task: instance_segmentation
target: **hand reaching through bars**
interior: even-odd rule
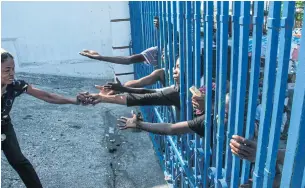
[[[132,118],[122,117],[121,116],[118,120],[118,121],[124,124],[118,124],[118,125],[121,131],[122,130],[130,128],[138,128],[138,125],[139,121],[143,121],[143,117],[142,117],[141,113],[136,114],[133,110],[132,113]]]
[[[230,141],[230,145],[232,153],[239,157],[243,159],[245,159],[251,162],[255,162],[257,146],[256,142],[246,139],[243,137],[237,135],[233,135],[231,140]]]
[[[105,86],[107,85],[103,86],[99,85],[95,85],[95,88],[100,90],[100,92],[98,93],[105,95],[114,95],[119,93],[115,91],[106,87]]]
[[[101,56],[98,52],[91,50],[83,50],[83,51],[78,53],[81,55],[92,59],[99,60]]]
[[[96,85],[95,87],[101,91],[97,94],[91,94],[88,92],[83,92],[78,94],[76,99],[80,101],[82,105],[86,105],[90,104],[95,105],[101,102],[102,102],[102,97],[108,95],[108,94],[110,91],[106,89],[102,86]]]
[[[205,104],[205,96],[203,95],[199,96],[193,95],[192,97],[192,101],[193,107],[201,112],[204,112]]]
[[[106,89],[110,90],[114,92],[116,91],[119,92],[123,92],[125,91],[124,86],[123,86],[117,76],[116,78],[115,76],[116,82],[112,83],[107,83],[104,87],[104,89]]]

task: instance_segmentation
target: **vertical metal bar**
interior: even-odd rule
[[[138,30],[140,31],[137,31],[138,36],[137,34],[136,38],[139,39],[138,42],[138,51],[139,49],[138,53],[140,53],[140,52],[143,48],[143,27],[140,27],[142,28]],[[137,22],[135,23],[139,24],[142,24],[143,20],[142,19],[141,4],[140,2],[137,2],[136,5],[137,10],[141,13],[137,15],[136,14]],[[135,27],[137,30],[136,26],[135,24]],[[139,65],[140,67],[140,64]]]
[[[145,49],[147,49],[149,47],[147,37],[148,29],[148,25],[146,24],[144,24],[145,30],[144,36],[143,36],[145,39]],[[144,14],[144,18],[145,22],[143,23],[147,23],[148,22],[147,13],[147,2],[143,2]]]
[[[147,25],[146,23],[147,29],[147,33],[146,33],[149,37],[146,38],[146,39],[148,43],[148,47],[149,49],[152,45],[153,41],[153,20],[151,19],[152,11],[151,3],[150,2],[146,2],[147,10],[147,22],[146,20]]]
[[[264,13],[264,3],[263,1],[261,2],[254,2],[253,25],[253,51],[251,59],[251,65],[250,86],[249,90],[248,109],[246,129],[246,134],[245,138],[250,139],[253,137],[254,131],[255,116],[257,104],[258,91],[260,70],[260,64],[261,60],[260,56],[261,52],[262,34]],[[243,160],[242,175],[241,180],[241,184],[245,184],[248,180],[249,179],[250,167],[250,162],[246,160]]]
[[[194,50],[195,68],[195,85],[198,89],[200,87],[201,71],[201,61],[200,52],[201,48],[200,44],[200,31],[201,7],[201,3],[200,1],[196,1],[194,6],[195,6],[194,22],[195,42]],[[195,155],[195,169],[194,173],[195,177],[194,181],[196,186],[199,186],[200,184],[198,180],[198,177],[200,177],[200,169],[199,161],[200,157],[198,152],[197,151],[198,148],[201,148],[199,140],[200,137],[196,134],[195,137],[195,147],[194,151]]]
[[[161,51],[159,51],[159,56],[161,56],[165,45],[166,45],[166,17],[163,16],[166,14],[164,2],[161,2],[160,13],[161,17],[160,22],[162,30],[160,30],[161,32]],[[169,155],[168,152],[167,141],[166,137],[162,135],[159,135],[160,143],[160,147],[164,157],[164,163],[167,164]],[[161,59],[162,65],[162,67],[165,67],[165,77],[166,81],[168,79],[167,64],[166,65],[167,60],[166,53],[163,62]],[[166,117],[167,117],[167,108],[166,106],[162,106],[161,109],[161,113],[164,121],[166,122],[168,121]],[[166,165],[166,167],[164,170],[166,175],[168,175],[168,165]],[[162,42],[163,40],[163,44],[162,46]]]
[[[204,161],[203,180],[203,187],[208,187],[208,176],[207,171],[210,164],[210,152],[211,124],[211,116],[208,114],[212,114],[212,89],[211,91],[212,85],[212,68],[213,58],[212,60],[213,54],[213,21],[213,11],[214,9],[213,2],[208,1],[210,2],[204,2],[206,6],[206,14],[205,19],[206,25],[205,46],[205,60],[206,64],[205,77],[206,92],[205,109],[205,114],[207,114],[205,117],[205,123],[206,121],[205,130],[205,151],[204,155],[205,163]]]
[[[150,46],[150,23],[149,25],[150,21],[149,8],[149,2],[145,2],[146,12],[146,24],[147,22],[146,26],[147,30],[146,36],[147,44],[147,48],[151,47]]]
[[[172,39],[173,34],[172,25],[172,9],[171,2],[167,2],[167,11],[168,29],[168,42],[169,50],[168,54],[169,74],[169,84],[172,85],[173,83],[173,76],[172,78],[173,72],[174,59],[173,52],[173,46],[172,42],[173,38]],[[174,161],[172,159],[171,162],[171,171],[172,173],[173,171],[173,165]],[[172,181],[174,177],[174,176],[173,172],[172,174],[171,175]],[[171,107],[167,107],[168,110],[172,110]],[[171,118],[169,121],[172,122],[173,122]],[[169,157],[172,158],[172,156]],[[174,145],[173,147],[175,147]]]
[[[200,159],[201,175],[201,185],[203,186],[207,186],[208,184],[207,172],[208,166],[206,166],[210,164],[207,163],[206,165],[205,155],[205,150],[204,138],[201,138],[201,149],[200,147],[201,153]],[[206,28],[207,22],[205,21],[207,12],[207,6],[205,1],[202,1],[202,10],[203,8],[202,21],[201,19],[203,26],[203,44],[202,51],[202,55],[206,53],[205,51],[206,45],[206,33],[207,29]],[[202,59],[203,63],[203,66],[201,67],[201,71],[203,71],[204,79],[202,84],[204,85],[206,82],[207,78],[205,74],[207,69],[206,65],[207,65],[204,57],[204,55]],[[208,128],[205,128],[205,132],[207,129]]]
[[[142,18],[141,14],[137,14],[139,15],[135,15],[135,16],[137,20],[135,24],[135,29],[137,29],[138,29],[136,33],[138,34],[135,35],[136,39],[140,39],[138,40],[137,41],[137,50],[140,50],[137,52],[135,50],[135,53],[138,53],[142,50],[143,41],[142,36],[143,27],[140,28],[142,29],[137,28],[136,25],[137,24],[142,24]],[[141,3],[137,2],[139,3],[135,3],[136,10],[140,12],[141,10]]]
[[[162,9],[161,5],[163,5],[159,2],[156,2],[156,14],[157,12],[156,16],[158,17],[159,29],[157,29],[157,34],[156,32],[157,37],[158,53],[158,65],[157,67],[160,68],[162,67],[161,56],[161,55],[159,55],[160,53],[161,54],[162,50],[162,42],[161,44],[162,38],[162,17],[159,15],[162,14]],[[157,143],[161,144],[161,139],[160,135],[154,135],[154,137],[157,141]],[[152,114],[154,111],[155,110],[152,110]],[[161,150],[161,147],[158,148]]]
[[[176,57],[178,54],[178,50],[177,52],[178,46],[177,39],[178,35],[177,22],[177,3],[178,2],[174,1],[172,3],[173,8],[172,12],[173,26],[173,59],[173,67],[169,67],[172,69],[175,67],[176,61]],[[180,147],[179,140],[180,136],[174,136],[174,138],[176,145],[176,146],[179,151]],[[177,170],[176,165],[174,165],[174,171],[176,172]],[[178,181],[173,181],[175,187]],[[174,178],[177,180],[177,175],[179,174],[175,174]],[[175,121],[180,121],[177,119],[175,119]]]
[[[151,21],[152,25],[151,23],[152,28],[151,30],[152,40],[152,44],[150,45],[155,46],[156,46],[155,41],[155,28],[154,23],[155,9],[155,3],[153,0],[151,3]]]
[[[153,11],[153,3],[151,0],[149,3],[148,1],[149,13],[148,15],[149,19],[149,26],[150,30],[149,31],[150,39],[149,43],[150,41],[150,46],[154,45],[153,44],[154,33],[153,18],[152,20]]]
[[[148,28],[148,32],[147,34],[149,35],[148,40],[149,46],[148,44],[149,48],[152,47],[152,36],[153,20],[151,18],[151,3],[149,0],[147,3],[147,16],[148,20],[147,24],[148,22],[147,26]]]
[[[162,45],[160,54],[164,52],[163,66],[165,69],[165,84],[168,85],[169,81],[169,77],[168,70],[169,66],[168,61],[167,49],[168,41],[167,39],[168,35],[167,31],[167,27],[168,21],[167,23],[166,8],[166,1],[162,1],[162,14],[161,12],[162,20],[162,37],[163,45]],[[164,146],[161,147],[168,147],[166,146],[167,141],[165,136],[159,136],[162,137],[163,142],[162,144],[166,145]],[[166,117],[167,108],[168,107],[164,106],[162,108],[164,114],[163,117]],[[167,149],[165,148],[165,156],[167,156]],[[167,159],[166,157],[165,162]]]
[[[145,13],[144,6],[144,2],[141,2],[140,5],[141,9],[141,13],[142,29],[142,36],[141,34],[142,40],[142,48],[143,48],[142,50],[146,48],[146,40],[144,40],[145,32],[146,32],[145,28],[146,29],[144,24],[146,20],[145,19]]]
[[[297,70],[297,74],[294,92],[290,123],[289,133],[288,136],[285,159],[281,183],[281,188],[288,187],[299,188],[297,187],[303,188],[305,183],[305,162],[304,158],[305,148],[305,115],[305,86],[304,82],[305,78],[305,53],[299,53],[299,62]],[[300,52],[305,52],[305,40],[301,40],[300,48]],[[303,17],[302,34],[304,37],[305,33],[305,17]]]
[[[283,5],[283,17],[281,22],[281,26],[279,50],[277,73],[276,79],[275,86],[272,117],[269,137],[269,141],[267,155],[266,165],[265,170],[264,187],[272,187],[275,173],[275,167],[276,163],[278,146],[280,137],[281,128],[283,111],[284,111],[284,104],[286,89],[287,82],[289,61],[290,57],[291,46],[292,30],[294,21],[295,1],[286,1]]]
[[[162,2],[160,1],[157,2],[158,6],[158,16],[159,22],[158,37],[158,53],[161,54],[162,52],[162,45],[163,47],[162,38],[162,29],[163,31],[162,22]],[[161,55],[158,55],[158,68],[162,68]]]
[[[163,36],[162,40],[164,41],[162,47],[164,51],[164,60],[165,74],[165,82],[167,86],[169,83],[169,70],[168,72],[169,67],[168,58],[167,51],[168,53],[167,45],[168,47],[168,25],[166,13],[166,1],[163,1],[162,4],[162,17],[163,23],[162,21],[163,27]]]
[[[236,109],[235,130],[235,134],[240,135],[243,133],[244,115],[245,98],[246,90],[247,77],[248,67],[248,44],[249,36],[250,14],[250,2],[242,2],[241,11],[241,16],[239,21],[240,27],[240,38],[239,51],[238,76],[237,88]],[[239,183],[240,160],[240,158],[236,156],[233,156],[232,171],[232,176],[231,187],[236,187]]]
[[[229,148],[230,139],[231,139],[234,132],[235,120],[236,107],[237,85],[238,68],[239,50],[239,24],[240,10],[241,2],[239,2],[235,1],[234,3],[233,1],[232,29],[232,33],[231,54],[231,65],[230,86],[230,97],[228,127],[227,141],[226,162],[225,168],[226,172],[226,180],[229,184],[231,181],[232,158],[232,154],[230,146]]]
[[[142,34],[141,36],[142,40],[142,47],[145,47],[145,40],[143,40],[144,38],[145,29],[144,24],[144,20],[145,22],[144,17],[144,7],[143,6],[144,2],[139,2],[139,5],[141,10],[140,14],[141,16]]]
[[[140,40],[137,41],[138,45],[138,50],[139,50],[138,52],[139,54],[142,49],[143,51],[143,44],[144,46],[143,37],[143,33],[144,29],[142,25],[143,19],[142,3],[138,2],[139,3],[135,3],[136,7],[136,11],[137,10],[141,13],[137,15],[136,16],[137,20],[139,21],[136,23],[141,25],[141,29],[138,28],[137,34],[139,34],[135,37]],[[138,64],[137,67],[137,79],[140,78],[142,72],[140,68],[143,65]],[[136,25],[135,24],[135,29],[137,29]]]
[[[218,59],[220,60],[219,65],[219,76],[218,74],[219,82],[219,87],[218,85],[219,90],[219,94],[218,111],[219,119],[217,127],[217,136],[216,165],[216,182],[215,187],[219,187],[221,185],[220,184],[219,180],[222,179],[222,174],[223,152],[224,132],[225,108],[225,100],[226,92],[227,70],[227,64],[228,60],[227,56],[228,52],[228,27],[229,15],[228,17],[229,9],[229,2],[227,1],[223,1],[225,2],[221,2],[221,13],[219,19],[220,24],[220,28],[217,28],[217,30],[220,30],[220,48],[219,48],[222,54],[222,56]]]
[[[173,20],[173,46],[174,56],[174,60],[175,62],[176,58],[178,54],[178,35],[177,20],[177,3],[178,2],[174,1],[172,3],[173,8],[173,12],[172,16]],[[174,66],[175,64],[175,63],[174,61]]]
[[[149,20],[149,3],[147,2],[145,2],[145,10],[146,14],[145,12],[146,19],[146,23],[150,23]],[[149,39],[149,28],[150,30],[149,24],[146,24],[146,35],[145,37],[147,41],[147,48],[151,47],[150,46]]]
[[[173,75],[174,60],[173,47],[173,33],[172,17],[172,5],[171,7],[172,2],[170,1],[168,1],[167,4],[167,11],[168,29],[168,44],[167,44],[169,48],[168,47],[168,51],[169,57],[168,55],[169,73],[169,85],[173,85],[174,83],[173,78],[172,74]]]
[[[195,4],[195,12],[194,16],[195,24],[194,22],[195,28],[195,45],[194,49],[195,71],[195,85],[198,89],[201,85],[200,86],[201,72],[201,61],[200,52],[201,48],[200,37],[200,31],[201,13],[201,3],[200,1],[196,1]]]
[[[305,169],[304,167],[303,178],[301,187],[305,187]],[[304,25],[304,22],[303,23]]]
[[[147,48],[148,48],[152,47],[153,27],[153,21],[151,17],[151,3],[149,0],[147,3],[146,1],[147,7],[147,20],[146,24],[148,28],[148,34],[147,32],[148,38],[147,37],[148,42],[148,46]],[[150,66],[150,70],[149,71],[148,70],[146,75],[147,75],[154,71],[154,70],[153,66]],[[157,85],[153,85],[149,86],[149,88],[155,88],[156,86]]]
[[[155,43],[156,41],[155,45],[158,46],[159,44],[159,39],[160,27],[160,23],[158,20],[158,26],[159,24],[158,28],[155,29],[155,35],[156,39]],[[154,17],[155,15],[158,19],[159,21],[159,2],[157,1],[155,1],[155,13]],[[160,69],[160,64],[159,67]]]
[[[179,48],[180,66],[180,103],[181,101],[180,107],[181,105],[180,114],[180,121],[185,121],[185,113],[186,115],[185,105],[184,100],[185,102],[185,89],[186,91],[185,84],[185,74],[183,74],[185,71],[185,46],[183,38],[184,38],[184,5],[185,7],[184,2],[180,1],[179,2]]]
[[[147,14],[146,12],[147,16],[147,23],[146,21],[147,25],[146,23],[147,27],[147,41],[148,45],[147,45],[149,49],[151,46],[151,37],[150,39],[151,35],[150,33],[151,31],[151,26],[150,22],[151,24],[150,15],[150,3],[149,1],[147,2],[146,3]]]
[[[132,44],[132,50],[134,50],[135,46],[135,41],[134,43],[135,35],[134,37],[135,33],[134,26],[135,21],[133,13],[134,9],[133,2],[129,2],[129,9],[130,19],[131,35],[131,42],[132,40],[131,46]]]
[[[187,98],[186,102],[187,110],[187,120],[192,120],[193,118],[192,96],[192,94],[189,90],[190,86],[191,88],[193,84],[193,57],[192,53],[193,49],[192,40],[192,22],[191,18],[192,12],[192,6],[191,8],[192,2],[190,1],[186,1],[186,82],[187,86],[186,90],[187,94],[186,93]],[[189,134],[187,136],[187,156],[186,160],[188,160],[188,165],[190,170],[191,170],[192,160],[191,161],[192,152],[192,148],[191,144],[192,136],[193,135]]]
[[[174,53],[174,67],[176,64],[176,62],[178,54],[179,54],[178,49],[178,45],[179,45],[177,41],[178,37],[178,30],[177,13],[177,2],[175,1],[173,1],[173,26],[174,34],[173,32],[174,37],[173,41]],[[174,167],[175,167],[174,171],[176,172],[175,177],[174,186],[177,187],[178,185],[178,172],[177,174],[178,169],[177,162]],[[180,142],[181,136],[175,136],[176,146],[179,151],[181,151],[181,146]],[[177,118],[176,121],[179,121],[178,117],[175,118]]]
[[[156,15],[157,15],[156,12],[157,12],[156,7],[157,9],[156,2],[157,1],[152,1],[152,20],[154,20]],[[153,25],[153,46],[157,46],[156,41],[157,40],[156,33],[156,28],[154,24]]]
[[[153,14],[153,1],[150,1],[148,2],[149,6],[149,29],[150,27],[149,32],[149,45],[150,47],[153,46],[154,34],[153,35],[154,31]]]
[[[221,2],[219,1],[217,1],[217,6],[216,23],[217,27],[216,34],[216,73],[214,78],[215,80],[216,85],[215,96],[214,113],[213,124],[213,146],[215,146],[217,145],[217,141],[216,137],[217,133],[217,122],[216,118],[218,111],[219,92],[219,75],[220,57],[220,22],[219,18],[221,13]],[[216,166],[216,147],[213,147],[213,155],[212,166]],[[213,26],[214,28],[214,23]],[[214,54],[214,49],[213,52]],[[213,62],[214,64],[214,59]]]
[[[185,100],[186,98],[185,94],[186,96],[185,90],[186,92],[185,81],[185,73],[184,75],[185,69],[185,43],[184,39],[185,31],[184,33],[185,23],[184,15],[185,11],[185,2],[180,1],[179,4],[179,35],[180,41],[179,46],[180,66],[180,121],[184,121],[186,120],[185,116],[186,112],[185,106],[186,106]],[[186,139],[185,135],[182,135],[181,140],[181,153],[183,161],[185,159],[186,145],[185,146]],[[182,172],[181,174],[181,181],[183,184],[184,180],[184,176]]]
[[[254,174],[253,172],[254,187],[262,187],[263,185],[264,166],[265,166],[267,150],[268,138],[271,120],[272,105],[274,90],[275,76],[277,57],[278,41],[280,22],[281,2],[270,2],[268,24],[268,41],[266,55],[266,59],[264,77],[263,97],[262,102],[262,113],[260,117],[259,134],[258,139],[256,160]]]
[[[135,11],[134,2],[129,2],[129,9],[130,19],[131,35],[131,45],[132,53],[134,53],[136,44],[135,41],[135,30],[134,25],[136,21],[134,17],[134,16],[133,12]],[[136,72],[137,70],[137,67],[138,66],[134,65],[133,66],[135,72],[134,77],[135,80],[137,76]]]

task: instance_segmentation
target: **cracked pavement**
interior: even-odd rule
[[[30,160],[37,172],[44,187],[51,188],[94,188],[98,187],[109,188],[150,188],[148,187],[162,188],[167,187],[164,178],[163,172],[156,157],[149,137],[147,133],[130,130],[120,131],[117,128],[117,123],[116,119],[122,115],[129,116],[132,108],[123,107],[119,105],[107,104],[99,104],[93,107],[91,106],[59,105],[49,104],[26,94],[24,94],[17,98],[11,113],[12,121],[22,150],[25,156]],[[17,75],[18,79],[23,79],[41,89],[67,96],[73,97],[80,91],[98,92],[94,87],[95,84],[104,84],[108,80],[103,80],[74,77],[69,77],[35,74],[19,73]],[[1,179],[2,177],[1,187],[6,188],[20,188],[24,186],[18,175],[11,167],[2,152],[1,163]]]

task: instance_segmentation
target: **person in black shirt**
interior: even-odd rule
[[[205,117],[206,116],[202,115],[192,120],[188,121],[181,122],[175,123],[153,123],[140,121],[138,120],[136,115],[134,114],[132,118],[121,117],[121,118],[117,120],[121,122],[124,124],[119,126],[121,130],[131,128],[136,128],[149,132],[156,134],[165,135],[176,135],[188,133],[196,133],[203,137],[204,135],[204,123]]]
[[[204,136],[205,126],[205,114],[203,114],[197,117],[192,120],[182,122],[174,123],[156,123],[144,122],[138,118],[134,113],[132,118],[122,117],[117,120],[122,123],[123,123],[123,125],[119,125],[120,129],[136,128],[149,132],[156,134],[165,135],[176,135],[190,133],[195,133],[202,137]],[[226,114],[228,110],[229,99],[229,96],[227,93],[226,102]],[[215,97],[215,93],[213,91],[212,93],[212,104],[213,102]],[[203,101],[201,104],[200,102],[198,108],[202,108],[204,105]],[[227,118],[226,116],[225,120],[225,124],[226,124]],[[211,123],[213,123],[212,120]]]
[[[45,101],[49,103],[60,104],[80,104],[80,101],[77,99],[71,99],[61,96],[43,91],[32,86],[22,80],[14,80],[15,71],[15,67],[14,60],[13,56],[9,53],[2,49],[1,50],[1,114],[1,141],[2,149],[9,163],[17,172],[24,183],[28,188],[38,188],[42,187],[41,183],[32,165],[28,160],[22,153],[20,149],[19,145],[13,126],[11,122],[10,114],[15,98],[24,93],[26,93],[32,96]]]

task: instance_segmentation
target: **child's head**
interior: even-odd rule
[[[1,83],[5,85],[7,84],[11,84],[13,82],[15,73],[15,68],[14,59],[12,55],[8,52],[3,49],[1,49]]]
[[[159,17],[157,16],[155,16],[153,20],[154,25],[156,29],[159,29]]]

